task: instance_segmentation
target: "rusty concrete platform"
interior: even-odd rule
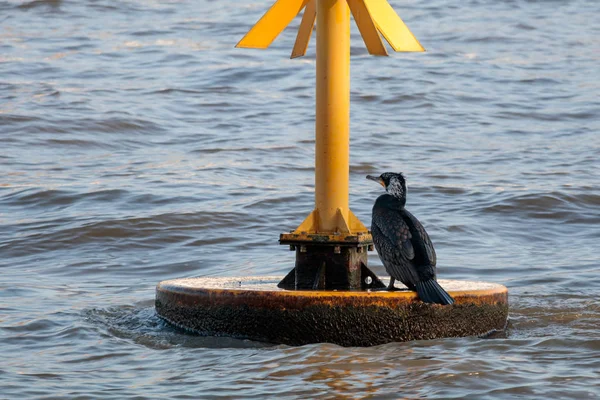
[[[158,284],[156,290],[156,309],[159,316],[174,325],[203,335],[239,337],[266,342],[293,345],[327,342],[345,346],[371,346],[390,342],[478,335],[505,329],[508,315],[508,292],[505,286],[492,283],[468,281],[437,280],[455,299],[455,305],[446,306],[427,304],[419,301],[415,292],[404,290],[389,292],[385,290],[336,291],[285,290],[277,287],[283,276],[264,276],[259,277],[203,278],[186,278],[163,281]]]

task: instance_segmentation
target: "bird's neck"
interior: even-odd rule
[[[404,197],[397,197],[393,195],[389,194],[385,194],[381,196],[380,196],[384,202],[386,207],[392,209],[400,210],[404,209],[406,202],[406,198]]]
[[[406,202],[406,198],[404,197],[397,197],[393,196],[395,200],[397,203],[399,209],[404,209]]]

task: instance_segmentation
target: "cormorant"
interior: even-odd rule
[[[406,185],[404,176],[400,173],[393,173],[387,172],[378,177],[368,175],[367,179],[378,182],[385,188],[387,193],[378,197],[372,211],[372,237],[378,254],[391,278],[388,290],[393,290],[395,280],[399,280],[411,290],[415,290],[422,301],[427,303],[454,304],[454,299],[436,282],[436,254],[428,234],[417,218],[405,209],[406,197]]]

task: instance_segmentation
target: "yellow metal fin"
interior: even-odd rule
[[[360,232],[367,233],[368,231],[367,227],[359,220],[351,210],[349,210],[349,217],[350,221],[349,225],[352,233],[356,233]]]
[[[309,0],[277,0],[273,5],[240,41],[235,47],[250,48],[267,48],[273,41],[298,14],[306,5]]]
[[[355,234],[360,232],[362,233],[366,233],[369,231],[366,227],[355,215],[351,210],[348,210],[348,218],[345,217],[342,209],[338,208],[336,213],[337,215],[337,229],[339,233]]]
[[[423,52],[425,50],[387,1],[388,0],[363,0],[376,26],[395,51],[410,52]]]
[[[338,208],[336,212],[337,218],[337,230],[341,233],[351,233],[350,225],[349,224],[345,217],[341,208]]]
[[[316,0],[309,0],[306,6],[298,32],[295,44],[290,58],[295,58],[300,57],[305,55],[309,44],[310,39],[314,26],[316,18]]]
[[[299,233],[304,232],[311,233],[315,233],[319,231],[318,226],[318,210],[314,209],[296,229],[295,229],[294,233]]]
[[[366,6],[364,0],[347,0],[347,3],[351,11],[355,21],[358,27],[364,42],[368,50],[371,55],[384,56],[388,55],[387,51],[382,41],[378,31]]]

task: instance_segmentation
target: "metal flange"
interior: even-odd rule
[[[279,240],[280,244],[299,245],[305,245],[309,244],[350,246],[357,247],[372,246],[373,242],[371,232],[345,233],[336,232],[332,233],[314,233],[293,231],[289,233],[282,233]]]

